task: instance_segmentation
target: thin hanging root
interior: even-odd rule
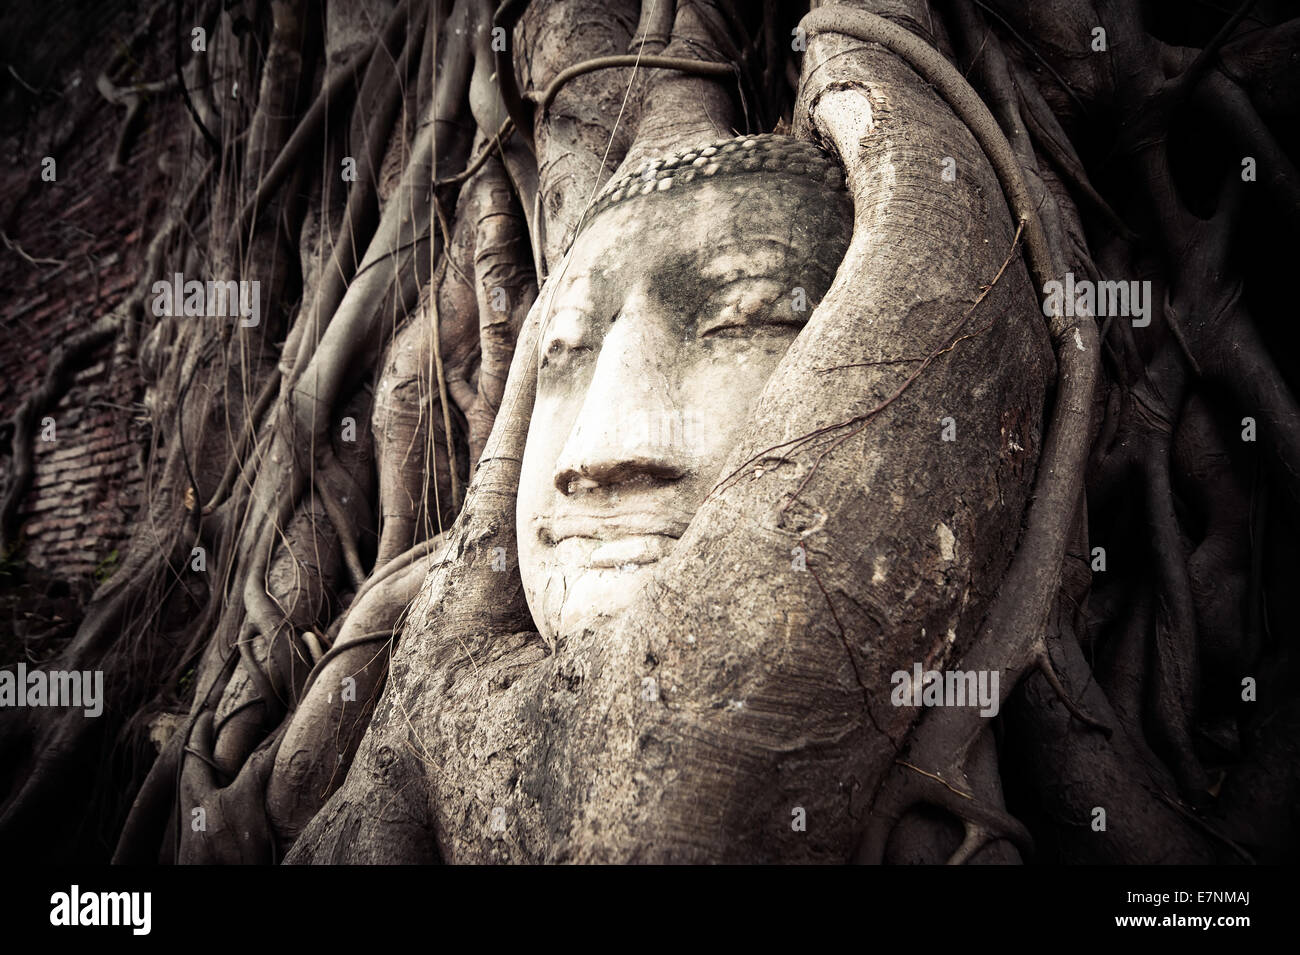
[[[1056,166],[1063,179],[1101,215],[1120,237],[1129,242],[1136,242],[1141,239],[1124,221],[1092,184],[1082,164],[1062,146],[1053,134],[1052,127],[1059,129],[1055,117],[1046,106],[1036,88],[1027,91],[1018,82],[1016,88],[1022,97],[1021,102],[1026,108],[1020,112],[1033,141],[1039,145]],[[1043,111],[1041,115],[1035,109],[1041,104]]]
[[[461,508],[462,496],[457,469],[457,461],[453,436],[447,380],[443,361],[440,328],[440,319],[437,301],[439,289],[448,264],[455,268],[450,235],[444,224],[444,255],[438,269],[431,278],[431,293],[429,299],[429,318],[432,330],[432,353],[444,427],[453,509],[458,514]],[[441,222],[441,212],[439,206],[439,217]]]
[[[1032,78],[1024,76],[1024,66],[1012,62],[1003,52],[997,42],[989,43],[989,31],[971,5],[964,0],[955,6],[959,30],[967,36],[968,49],[974,54],[972,68],[979,66],[985,86],[999,110],[1001,124],[1023,158],[1025,169],[1041,178],[1041,171],[1034,155],[1032,143],[1036,142],[1055,164],[1067,185],[1073,187],[1080,196],[1090,202],[1120,236],[1133,243],[1137,238],[1092,185],[1084,167],[1063,129]],[[1016,32],[1005,21],[993,14],[1014,37]],[[1058,240],[1057,249],[1064,249],[1068,244]]]
[[[297,351],[290,362],[289,383],[296,382],[308,366],[328,326],[339,311],[349,286],[352,282],[381,221],[377,189],[379,169],[401,105],[404,80],[417,37],[415,33],[409,35],[394,69],[386,69],[384,61],[378,58],[379,48],[375,49],[358,94],[359,101],[376,103],[364,128],[363,147],[357,159],[357,179],[350,190],[337,235],[310,305],[305,300],[302,307],[308,313],[297,343]],[[401,4],[394,11],[392,22],[398,23]]]
[[[371,41],[351,60],[326,79],[312,104],[257,185],[253,196],[246,201],[239,215],[239,230],[244,233],[251,227],[258,211],[266,208],[272,195],[291,173],[302,164],[302,157],[307,148],[315,143],[322,132],[328,112],[338,106],[357,84],[379,41],[375,39]],[[406,4],[401,4],[390,17],[389,32],[402,25]],[[395,38],[385,37],[386,46],[393,46]]]
[[[435,194],[431,198],[431,204],[435,213],[437,221],[443,237],[443,249],[450,248],[452,240],[452,231],[441,202]],[[462,271],[452,258],[447,260],[450,267],[460,278],[466,284],[473,287],[473,280]]]
[[[1113,734],[1113,728],[1089,715],[1078,706],[1065,688],[1050,659],[1045,642],[1038,649],[1034,659],[1035,664],[1050,685],[1060,701],[1071,715],[1085,725],[1102,733],[1108,740]]]
[[[234,484],[235,480],[243,471],[246,466],[245,450],[255,438],[258,425],[273,401],[279,393],[282,377],[273,371],[264,384],[246,418],[239,441],[232,449],[232,454],[218,486],[201,512],[206,516],[210,515],[225,499]]]

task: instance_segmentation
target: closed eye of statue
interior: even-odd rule
[[[744,278],[731,283],[711,299],[706,308],[701,311],[696,331],[699,338],[719,338],[748,337],[758,334],[785,334],[791,329],[798,330],[806,323],[807,315],[793,310],[785,284],[769,278]]]
[[[593,351],[589,346],[571,343],[558,337],[551,340],[543,353],[540,368],[544,369],[562,367],[578,356]]]
[[[589,342],[589,322],[586,316],[577,312],[566,311],[556,315],[551,321],[544,337],[541,351],[539,369],[555,369],[565,366],[578,356],[592,351]]]

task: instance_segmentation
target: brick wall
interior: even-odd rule
[[[122,111],[102,100],[94,89],[95,78],[116,44],[130,35],[141,15],[133,3],[104,3],[93,9],[93,28],[76,21],[82,5],[50,3],[28,43],[14,42],[14,30],[33,29],[32,9],[0,15],[0,34],[5,34],[17,73],[36,93],[9,77],[0,82],[0,109],[6,116],[0,135],[0,225],[8,242],[0,244],[0,419],[6,421],[44,377],[55,345],[110,311],[133,285],[168,183],[157,161],[176,136],[176,105],[168,100],[148,105],[125,171],[113,177],[106,172],[121,125]],[[85,584],[126,541],[141,493],[142,389],[134,357],[109,343],[95,355],[54,408],[44,412],[55,421],[55,440],[35,442],[34,481],[22,508],[24,543],[16,558],[48,576]],[[163,75],[168,66],[161,40],[141,58],[140,71]],[[41,158],[53,154],[57,162],[57,181],[41,182]],[[6,480],[12,455],[6,426],[0,462]]]

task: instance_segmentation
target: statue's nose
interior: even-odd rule
[[[674,366],[679,345],[661,324],[645,315],[625,311],[606,334],[581,411],[556,462],[554,484],[565,496],[577,490],[621,483],[640,476],[672,481],[686,474],[693,458],[675,393],[677,376]]]

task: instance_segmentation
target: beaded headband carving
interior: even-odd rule
[[[782,172],[803,178],[832,192],[847,193],[842,169],[832,156],[816,145],[779,134],[760,134],[730,139],[648,160],[639,168],[606,185],[584,218],[579,234],[604,210],[625,200],[668,191],[696,182],[731,178],[764,170]]]

